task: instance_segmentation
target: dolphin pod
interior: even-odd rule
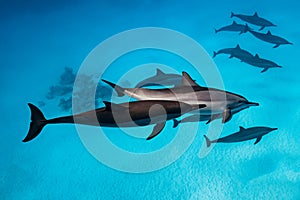
[[[128,127],[145,126],[155,124],[152,132],[147,139],[147,140],[151,139],[160,133],[164,127],[167,119],[168,120],[179,117],[184,114],[196,109],[200,109],[206,107],[204,104],[192,106],[181,102],[160,100],[154,101],[141,101],[116,104],[109,102],[104,102],[105,107],[85,112],[75,115],[66,116],[50,119],[46,119],[41,111],[37,107],[32,104],[28,104],[31,111],[31,121],[29,130],[26,136],[23,140],[23,142],[27,142],[37,137],[46,124],[59,124],[63,123],[72,124],[78,124],[94,126],[113,127]]]
[[[210,140],[205,134],[204,136],[206,140],[207,147],[211,147],[211,143],[232,143],[245,141],[253,139],[257,139],[256,140],[254,144],[256,144],[261,141],[262,137],[267,134],[275,130],[277,130],[277,128],[261,127],[253,127],[245,129],[244,127],[240,126],[240,130],[237,132],[232,134],[218,139],[212,140]]]

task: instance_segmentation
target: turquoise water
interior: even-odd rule
[[[7,199],[188,199],[300,199],[300,144],[299,129],[300,107],[298,102],[300,81],[298,65],[299,43],[299,3],[295,1],[260,1],[242,2],[236,1],[152,1],[106,1],[85,3],[78,1],[71,3],[67,1],[34,1],[26,2],[16,1],[0,3],[1,27],[0,47],[1,57],[1,120],[0,199]],[[30,114],[26,103],[30,102],[40,106],[47,117],[67,115],[71,112],[59,103],[63,97],[66,102],[69,97],[55,94],[53,98],[47,98],[49,87],[60,85],[60,77],[65,71],[65,67],[70,67],[76,73],[84,59],[98,44],[114,34],[130,29],[149,26],[169,28],[183,33],[199,42],[211,56],[213,51],[239,44],[252,53],[271,60],[284,67],[280,69],[270,69],[262,75],[259,69],[222,55],[214,59],[222,76],[226,90],[241,94],[250,100],[261,103],[259,107],[248,109],[237,114],[224,127],[222,136],[238,131],[240,125],[245,127],[260,126],[278,127],[278,131],[266,135],[261,142],[254,146],[252,141],[229,144],[217,144],[207,156],[201,159],[197,155],[204,140],[202,135],[207,131],[207,126],[202,122],[191,146],[178,160],[167,167],[150,173],[134,174],[117,171],[102,164],[92,156],[82,144],[74,126],[70,125],[47,126],[38,138],[28,143],[21,143],[29,128]],[[289,40],[295,44],[272,49],[272,45],[258,40],[248,33],[241,35],[223,32],[215,34],[214,29],[231,23],[230,11],[238,13],[252,14],[256,11],[262,16],[274,22],[278,27],[266,29]],[[172,56],[150,51],[119,59],[113,64],[117,66],[126,63],[123,70],[112,65],[104,74],[107,79],[114,81],[122,74],[124,69],[146,62],[162,62],[189,71],[190,67],[180,59],[174,61]],[[143,152],[143,143],[123,137],[120,131],[107,128],[105,133],[117,144],[130,150]],[[173,138],[176,132],[172,128],[172,123],[168,122],[164,130],[154,142],[154,147],[159,147]],[[108,99],[111,91],[103,85],[105,95],[101,98]],[[124,81],[124,85],[131,83]],[[68,76],[67,80],[73,79]]]

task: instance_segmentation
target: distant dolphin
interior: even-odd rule
[[[144,80],[138,83],[135,87],[138,88],[142,87],[162,85],[163,86],[176,86],[181,84],[181,75],[175,74],[167,74],[163,72],[159,69],[156,69],[156,75],[155,75]]]
[[[153,129],[147,140],[151,139],[160,133],[164,127],[167,119],[168,120],[179,117],[184,114],[193,110],[205,107],[205,105],[193,106],[181,102],[171,101],[141,101],[118,104],[108,102],[104,102],[105,107],[85,112],[79,114],[55,118],[47,120],[39,109],[32,104],[28,104],[31,111],[31,119],[30,128],[23,142],[27,142],[37,137],[45,125],[49,124],[72,123],[95,126],[114,127],[125,127],[146,126],[152,124],[156,124]],[[97,116],[97,120],[93,119]],[[160,105],[157,107],[154,105]]]
[[[292,44],[290,45],[294,44],[281,37],[274,35],[273,35],[269,30],[266,34],[257,32],[252,30],[247,29],[247,31],[249,31],[252,35],[261,40],[272,44],[274,44],[276,45],[272,47],[275,48],[276,48],[280,46],[281,45],[288,44]]]
[[[221,29],[215,29],[215,33],[221,32],[222,31],[226,31],[239,32],[239,34],[245,33],[249,28],[250,30],[250,28],[246,26],[248,25],[239,24],[234,21],[232,21],[234,22],[230,25],[225,26],[220,28]]]
[[[101,79],[115,89],[119,97],[125,95],[135,98],[139,100],[163,100],[178,101],[193,105],[203,104],[207,106],[200,110],[200,114],[209,118],[208,123],[216,119],[221,118],[223,123],[229,121],[232,117],[232,113],[236,113],[251,106],[257,106],[260,104],[250,102],[242,96],[229,92],[213,88],[203,87],[195,83],[187,73],[183,71],[182,76],[182,82],[181,86],[170,88],[157,89],[135,88],[124,88],[108,81]]]
[[[261,68],[263,68],[263,71],[262,69],[261,73],[265,72],[270,68],[282,68],[282,66],[280,66],[274,62],[269,60],[265,59],[259,57],[257,53],[253,58],[247,58],[243,60],[242,61],[251,65],[254,66]]]
[[[231,13],[231,18],[234,17],[240,18],[242,20],[246,22],[250,23],[254,25],[260,26],[262,27],[258,30],[262,30],[266,27],[277,26],[275,25],[271,22],[265,19],[258,16],[257,12],[254,13],[254,15],[248,15],[238,14],[234,14],[232,11]]]
[[[241,59],[247,57],[253,57],[253,55],[247,51],[243,49],[242,50],[239,44],[234,48],[228,48],[222,49],[216,52],[214,50],[213,54],[213,57],[216,57],[216,55],[221,54],[227,54],[231,55],[228,57],[231,58],[235,57],[239,59]]]
[[[225,137],[214,140],[210,140],[205,134],[204,136],[206,140],[207,147],[210,147],[211,143],[232,143],[245,141],[257,138],[254,144],[257,144],[262,138],[265,135],[272,131],[277,130],[277,128],[261,127],[253,127],[246,129],[241,126],[239,132],[234,133]]]

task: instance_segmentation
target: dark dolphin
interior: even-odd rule
[[[207,123],[208,123],[216,119],[221,118],[223,123],[228,122],[232,118],[232,114],[236,113],[251,106],[257,106],[260,104],[250,102],[243,96],[222,90],[200,86],[184,71],[182,74],[182,82],[181,86],[170,88],[157,89],[135,88],[124,88],[108,81],[101,79],[115,89],[118,95],[118,96],[122,96],[127,95],[136,99],[141,100],[163,100],[178,101],[186,103],[190,105],[194,105],[203,104],[207,106],[199,111],[202,116],[205,116],[209,119]]]
[[[263,136],[271,132],[272,131],[277,130],[277,128],[261,127],[254,127],[248,128],[246,129],[241,126],[240,125],[240,130],[237,132],[232,134],[218,139],[212,140],[210,140],[205,134],[204,136],[206,140],[207,147],[210,147],[211,143],[232,143],[245,141],[253,139],[257,138],[254,144],[256,144],[261,140]]]
[[[258,16],[257,12],[254,13],[254,15],[248,15],[238,14],[234,14],[232,11],[231,14],[231,18],[234,17],[236,17],[244,21],[254,25],[260,26],[262,27],[258,30],[262,30],[266,27],[268,27],[277,26],[275,25],[271,22],[265,19]]]
[[[253,57],[253,55],[247,51],[241,48],[239,44],[234,48],[225,48],[220,50],[216,52],[214,50],[213,55],[213,57],[216,57],[216,55],[223,54],[228,54],[230,55],[229,58],[233,58],[234,57],[240,59],[240,60],[244,58]]]
[[[144,80],[138,83],[135,87],[137,88],[151,86],[176,86],[181,84],[181,75],[177,74],[172,74],[168,73],[168,74],[163,72],[159,69],[157,69],[155,75]]]
[[[261,68],[263,68],[263,71],[262,69],[261,73],[265,72],[270,68],[282,68],[282,66],[280,66],[274,62],[266,59],[260,58],[258,54],[256,54],[256,55],[251,58],[252,57],[245,58],[242,60],[241,61],[253,66]]]
[[[226,31],[239,32],[239,34],[245,33],[249,28],[250,30],[250,28],[246,26],[248,25],[239,24],[234,21],[232,21],[234,22],[230,25],[225,26],[220,28],[221,29],[215,29],[215,33],[221,32],[222,31]]]
[[[104,102],[105,107],[85,112],[79,114],[55,118],[47,120],[39,109],[32,104],[28,104],[31,111],[31,119],[30,128],[23,142],[27,142],[37,137],[45,125],[50,124],[73,123],[94,126],[113,127],[127,127],[146,126],[152,124],[156,124],[153,129],[147,140],[151,139],[160,133],[164,127],[167,119],[168,120],[179,117],[184,114],[193,110],[205,107],[205,105],[193,106],[184,103],[173,101],[141,101],[118,104],[108,102]]]
[[[269,31],[268,32],[264,34],[265,33],[261,33],[248,29],[246,30],[249,31],[252,35],[261,40],[272,44],[274,44],[276,45],[272,47],[275,48],[276,48],[280,46],[281,45],[288,44],[292,44],[290,45],[294,44],[281,37],[274,35]]]

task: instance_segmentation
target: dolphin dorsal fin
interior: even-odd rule
[[[244,127],[240,126],[239,125],[240,131],[242,131],[246,130]]]
[[[118,104],[112,103],[113,102],[103,101],[103,102],[105,105],[105,110],[110,111],[112,110],[112,107],[114,107],[114,109],[120,108],[124,108]]]
[[[255,54],[255,58],[259,58],[259,55],[257,54]]]
[[[256,11],[253,16],[258,17],[258,13]]]
[[[273,34],[269,31],[268,30],[267,35],[271,35]]]
[[[236,48],[239,49],[241,49],[239,44],[237,44]]]
[[[187,72],[182,72],[182,86],[199,86],[190,76]]]
[[[156,75],[161,75],[165,74],[165,73],[161,71],[161,70],[157,68],[156,71]]]

